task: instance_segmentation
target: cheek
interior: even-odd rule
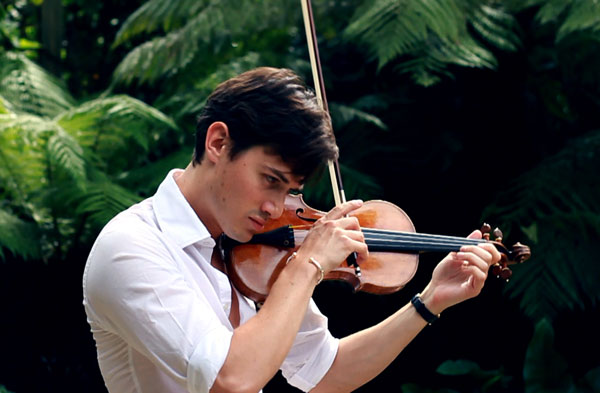
[[[219,198],[218,202],[221,208],[231,211],[239,209],[249,202],[251,202],[256,191],[256,185],[253,184],[249,176],[240,174],[232,176],[233,172],[224,171],[219,181],[218,186],[220,189]]]

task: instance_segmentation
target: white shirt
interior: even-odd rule
[[[173,177],[174,169],[161,184],[155,195],[121,213],[111,220],[101,232],[90,253],[83,276],[84,307],[96,344],[100,369],[108,390],[113,393],[149,393],[208,392],[227,356],[233,332],[228,316],[231,304],[231,288],[228,277],[209,263],[215,243],[179,189]],[[283,374],[290,384],[304,391],[312,389],[330,368],[338,349],[338,340],[332,337],[327,328],[327,318],[321,314],[311,299],[297,337],[281,368]],[[253,302],[236,292],[239,304],[240,324],[257,314]]]

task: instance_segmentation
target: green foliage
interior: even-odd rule
[[[127,189],[117,183],[123,170],[142,165],[154,154],[159,142],[169,131],[178,132],[176,124],[161,112],[132,97],[121,95],[99,98],[77,105],[57,80],[23,55],[10,52],[2,52],[5,60],[0,68],[0,95],[1,101],[0,132],[0,194],[4,201],[0,207],[0,260],[6,257],[4,249],[21,258],[49,259],[60,258],[88,231],[94,232],[120,211],[141,199],[134,189]]]
[[[532,246],[533,259],[514,269],[519,280],[511,280],[505,291],[512,297],[520,298],[523,310],[533,319],[552,318],[561,310],[575,309],[581,305],[583,299],[593,302],[600,301],[600,289],[597,284],[597,279],[600,275],[600,265],[594,249],[600,240],[600,210],[597,202],[600,198],[600,183],[597,173],[600,163],[600,132],[596,131],[572,141],[560,152],[545,160],[532,170],[515,179],[512,186],[498,196],[496,204],[489,206],[484,216],[497,217],[503,228],[527,235],[527,240]]]
[[[580,393],[589,393],[598,392],[600,388],[600,367],[589,370],[581,377],[576,377],[563,357],[556,349],[554,339],[554,330],[548,319],[542,319],[537,323],[526,353],[523,374],[523,378],[525,385],[525,393],[561,393],[565,392]],[[461,387],[455,391],[449,388],[435,389],[424,387],[411,383],[402,385],[402,393],[463,392],[512,392],[514,388],[510,386],[511,376],[507,376],[503,370],[484,370],[475,362],[468,360],[449,360],[442,363],[438,368],[437,373],[444,376],[447,384]]]
[[[523,141],[534,147],[528,171],[520,175],[482,214],[500,226],[508,239],[518,239],[532,247],[533,257],[528,263],[513,268],[515,275],[506,288],[507,295],[520,300],[522,310],[539,325],[528,349],[524,377],[528,392],[555,391],[600,392],[600,368],[589,370],[582,376],[575,375],[554,347],[550,323],[557,314],[600,301],[600,267],[595,246],[600,241],[600,186],[597,174],[600,139],[597,120],[590,118],[600,103],[599,55],[600,7],[595,1],[565,0],[383,0],[347,2],[313,1],[333,125],[341,152],[341,170],[348,198],[371,199],[383,195],[382,178],[366,173],[366,164],[403,151],[407,146],[386,146],[384,135],[399,133],[407,141],[412,135],[390,125],[410,123],[394,112],[410,99],[427,101],[449,78],[471,72],[471,68],[502,71],[502,59],[516,54],[524,95],[543,104],[542,122],[529,130]],[[0,8],[0,258],[63,259],[79,245],[89,246],[99,228],[115,214],[153,192],[169,168],[185,166],[190,160],[195,118],[215,85],[257,65],[292,67],[310,83],[311,79],[298,1],[207,0],[147,1],[128,17],[109,19],[115,31],[86,37],[93,72],[81,71],[73,44],[76,36],[69,37],[68,59],[59,78],[52,76],[34,61],[39,53],[38,9],[29,2],[6,2]],[[438,370],[438,376],[471,382],[474,391],[504,391],[511,380],[504,370],[484,370],[471,361],[445,361]],[[463,145],[454,130],[442,130],[441,137],[418,158],[448,165],[462,153]],[[112,43],[115,68],[109,90],[83,102],[73,99],[94,89],[81,87],[96,80],[96,73],[110,75],[114,67],[94,60],[108,57],[100,48]],[[101,22],[109,2],[72,1],[65,1],[71,20]],[[326,208],[333,204],[328,173],[307,186],[306,198]],[[403,392],[464,392],[466,388],[427,388],[405,383]],[[495,121],[474,116],[463,121],[478,119],[482,130]],[[106,88],[109,82],[99,75],[95,92]],[[418,87],[407,89],[409,76]],[[438,112],[429,107],[424,116]],[[63,80],[71,80],[69,93]],[[428,120],[410,118],[416,124]]]
[[[21,53],[0,51],[0,78],[2,82],[0,86],[0,97],[9,110],[20,113],[27,113],[50,118],[65,110],[69,109],[74,103],[73,99],[65,89],[63,83],[61,82]]]
[[[252,40],[267,30],[274,30],[288,27],[290,22],[288,10],[291,5],[291,1],[277,2],[258,2],[249,0],[164,2],[157,0],[151,0],[146,3],[127,19],[117,35],[114,45],[120,45],[142,33],[153,33],[160,29],[167,34],[152,38],[133,49],[120,64],[115,72],[116,82],[129,84],[136,80],[142,83],[153,83],[159,78],[172,76],[185,71],[197,59],[204,63],[216,58],[239,57],[251,50]]]
[[[33,223],[25,221],[7,211],[2,208],[0,211],[0,245],[5,247],[14,255],[19,255],[25,258],[29,258],[33,259],[41,257],[41,251],[38,239],[39,235],[37,226]],[[0,260],[6,257],[1,246],[0,248]]]
[[[554,344],[554,331],[550,322],[546,319],[542,319],[536,324],[534,335],[527,350],[524,369],[524,379],[526,387],[525,393],[560,393],[564,392],[583,393],[597,392],[600,387],[600,367],[590,370],[581,378],[576,378],[572,373],[566,361],[556,350]]]
[[[378,63],[380,69],[396,60],[396,68],[401,72],[409,73],[416,83],[427,86],[437,83],[442,75],[450,76],[449,65],[457,65],[465,67],[494,68],[497,64],[496,58],[481,40],[504,50],[515,51],[520,44],[520,39],[515,32],[516,20],[500,3],[491,1],[469,1],[465,2],[441,0],[433,1],[412,1],[379,0],[372,2],[365,2],[356,12],[345,33],[349,40],[357,40],[364,45]],[[473,32],[468,29],[472,26]]]

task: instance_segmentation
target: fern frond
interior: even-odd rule
[[[10,212],[0,208],[0,260],[5,260],[5,254],[3,248],[9,251],[14,255],[26,259],[35,259],[41,257],[41,253],[39,232],[36,224],[24,221]]]
[[[127,19],[123,24],[116,35],[115,42],[113,46],[117,46],[143,33],[151,33],[160,30],[167,32],[183,26],[190,17],[197,14],[200,10],[206,6],[207,1],[189,0],[166,1],[158,0],[151,0],[146,2],[130,16]]]
[[[517,22],[514,16],[499,8],[493,8],[487,5],[483,5],[474,11],[474,16],[468,20],[469,22],[480,36],[488,42],[500,49],[507,51],[513,51],[517,50],[521,42],[515,31],[517,26]]]
[[[5,99],[0,95],[0,114],[5,114],[14,113],[14,111],[9,108],[11,108],[11,104]]]
[[[497,65],[494,55],[471,35],[467,27],[471,25],[481,37],[499,48],[513,50],[521,43],[514,31],[516,24],[511,15],[504,11],[497,5],[492,6],[483,1],[473,1],[466,5],[455,1],[438,0],[428,1],[406,0],[402,1],[378,0],[374,2],[367,2],[359,9],[344,32],[348,40],[357,40],[365,45],[377,61],[380,69],[395,59],[404,60],[396,70],[403,72],[410,72],[418,83],[428,85],[438,82],[440,74],[446,74],[446,65],[453,64],[465,67],[493,68]]]
[[[175,75],[191,64],[194,59],[203,58],[207,64],[210,58],[219,54],[221,59],[231,55],[222,55],[229,52],[244,53],[244,49],[235,50],[232,46],[232,42],[238,39],[242,41],[253,41],[262,30],[289,27],[290,14],[285,6],[291,4],[289,0],[278,2],[258,2],[251,0],[227,0],[225,1],[214,1],[194,7],[194,12],[185,24],[167,32],[165,36],[157,37],[133,49],[118,66],[114,74],[114,83],[131,84],[134,80],[143,83],[152,83],[161,78]]]
[[[547,0],[539,10],[536,15],[536,19],[540,24],[544,24],[557,21],[563,13],[565,13],[569,7],[572,1],[568,0]]]
[[[381,196],[383,190],[374,177],[344,164],[340,164],[341,177],[343,178],[344,184],[350,185],[344,189],[347,199],[358,199],[369,200]],[[324,209],[331,208],[335,205],[328,171],[324,171],[320,175],[310,179],[307,184],[304,193],[306,200],[316,201],[320,204],[324,206]]]
[[[379,117],[351,106],[332,102],[330,105],[330,112],[335,130],[343,127],[349,123],[357,120],[371,124],[382,130],[387,130],[387,127]]]
[[[45,138],[54,128],[54,124],[50,121],[36,116],[28,115],[13,115],[0,115],[0,178],[3,184],[3,188],[9,193],[11,199],[15,200],[17,205],[25,206],[30,193],[40,187],[46,180],[46,164],[47,158],[44,152]]]
[[[83,150],[75,139],[61,128],[57,127],[56,131],[49,139],[47,143],[47,149],[51,164],[57,168],[64,171],[69,174],[72,179],[78,184],[82,184],[86,176],[86,163]]]
[[[21,177],[23,181],[30,181],[32,185],[25,189],[30,190],[38,184],[41,177],[45,177],[50,166],[51,171],[58,170],[66,173],[77,182],[81,182],[85,177],[85,163],[83,150],[76,140],[57,124],[51,120],[32,115],[16,115],[0,115],[0,133],[3,137],[4,143],[0,148],[4,155],[10,156],[10,166],[19,166],[16,177]],[[35,169],[35,176],[30,170]],[[30,172],[30,176],[25,175]]]
[[[107,180],[102,181],[92,182],[86,184],[84,193],[73,199],[72,203],[76,206],[75,210],[75,214],[79,216],[87,216],[90,221],[96,228],[100,228],[104,225],[117,214],[141,200],[139,196],[120,186]]]
[[[156,107],[168,113],[172,113],[174,118],[179,119],[189,115],[195,117],[200,112],[204,105],[206,99],[217,85],[222,82],[245,71],[255,68],[261,64],[261,58],[256,52],[250,52],[243,56],[234,58],[230,61],[221,65],[213,72],[198,80],[198,82],[191,86],[183,86],[183,91],[172,95],[163,100],[159,100],[155,103]]]
[[[498,201],[484,212],[484,217],[495,216],[504,228],[529,235],[532,248],[532,258],[524,264],[514,268],[515,277],[506,288],[512,297],[520,297],[523,310],[533,318],[552,317],[562,310],[577,308],[581,302],[577,299],[588,299],[592,302],[600,301],[600,262],[594,257],[596,245],[600,242],[600,207],[597,202],[600,198],[600,180],[595,172],[600,165],[600,131],[595,131],[586,136],[574,141],[562,151],[536,168],[518,178],[508,190],[498,196]]]
[[[176,168],[185,168],[192,158],[192,151],[188,148],[184,148],[165,157],[155,162],[145,165],[141,167],[124,172],[118,179],[119,183],[127,185],[127,189],[133,191],[137,194],[148,196],[152,195],[157,189],[159,184],[163,181],[169,170]]]
[[[0,53],[0,94],[4,100],[8,101],[15,112],[20,113],[27,113],[47,117],[52,117],[72,106],[74,101],[61,82],[22,54],[11,52]]]
[[[566,17],[559,29],[556,36],[556,42],[559,42],[571,33],[588,30],[595,33],[600,32],[600,4],[595,1],[573,1]],[[598,35],[597,39],[600,38]]]
[[[116,172],[123,169],[136,160],[136,150],[131,148],[137,147],[139,152],[148,152],[151,146],[155,145],[159,138],[169,130],[178,130],[177,125],[168,117],[158,110],[134,98],[123,95],[118,95],[89,101],[60,115],[54,120],[77,140],[80,145],[97,155],[108,166],[116,165],[110,169]]]

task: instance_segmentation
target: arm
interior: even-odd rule
[[[352,218],[344,218],[346,214],[360,206],[359,202],[349,202],[335,208],[316,224],[298,250],[297,255],[282,271],[272,287],[267,299],[257,315],[235,330],[228,355],[210,392],[255,392],[262,388],[275,374],[280,368],[296,337],[320,273],[317,267],[308,261],[311,256],[318,261],[326,272],[341,264],[345,255],[356,252],[363,256],[368,251],[356,219]]]
[[[329,371],[313,391],[318,392],[340,391],[344,392],[353,390],[370,380],[384,370],[427,324],[410,303],[379,324],[349,336],[341,340],[337,356]],[[489,267],[500,259],[500,255],[492,244],[483,244],[478,246],[464,246],[459,253],[451,253],[438,264],[433,273],[432,279],[423,292],[421,297],[427,308],[436,315],[449,307],[479,294],[484,284]],[[481,232],[474,231],[469,238],[481,238]]]

